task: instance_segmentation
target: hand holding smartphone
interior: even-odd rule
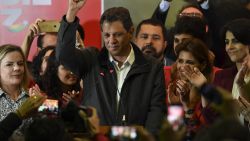
[[[172,125],[174,131],[175,129],[175,131],[178,130],[184,123],[184,119],[183,121],[184,115],[184,110],[182,106],[183,105],[169,105],[168,108],[168,114],[167,118],[168,122]]]

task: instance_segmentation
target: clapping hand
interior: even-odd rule
[[[27,100],[23,102],[21,106],[16,110],[16,112],[19,117],[19,118],[24,119],[28,117],[35,111],[36,111],[37,108],[42,105],[42,104],[45,100],[47,97],[43,95],[39,94],[35,94],[35,95],[30,96]]]
[[[68,93],[63,93],[62,100],[63,98],[63,105],[65,106],[72,100],[76,99],[80,94],[80,92],[78,91],[73,91],[75,90],[71,91],[72,92],[68,91]]]
[[[235,78],[235,81],[239,88],[240,87],[241,87],[245,85],[246,84],[244,80],[245,77],[248,71],[248,68],[247,63],[249,62],[245,61],[242,65],[237,74]]]
[[[197,67],[192,68],[191,66],[186,65],[183,69],[184,71],[182,72],[184,76],[188,79],[188,82],[189,80],[191,84],[198,88],[200,88],[203,84],[207,83],[207,79],[206,78],[200,71]]]

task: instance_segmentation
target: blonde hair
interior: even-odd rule
[[[21,83],[21,88],[22,88],[27,91],[28,89],[28,88],[30,77],[29,71],[27,66],[26,59],[23,52],[22,51],[20,47],[15,45],[9,44],[4,44],[6,45],[1,45],[0,48],[0,64],[2,61],[8,53],[15,52],[19,52],[21,55],[24,62],[24,72],[23,81]],[[0,84],[1,86],[1,81]]]

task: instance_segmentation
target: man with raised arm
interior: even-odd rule
[[[136,125],[143,126],[151,132],[155,134],[159,129],[165,113],[165,89],[163,68],[163,64],[154,59],[145,57],[136,45],[131,42],[134,29],[132,21],[128,10],[122,7],[114,7],[107,10],[102,14],[100,22],[104,45],[100,52],[96,51],[91,48],[86,48],[80,51],[74,47],[75,43],[75,33],[79,20],[76,16],[77,14],[87,1],[85,0],[78,1],[74,0],[69,0],[69,4],[67,14],[63,17],[58,35],[58,46],[56,50],[57,59],[66,67],[83,79],[84,94],[82,104],[88,106],[92,106],[97,109],[101,125]]]

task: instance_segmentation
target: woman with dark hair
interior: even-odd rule
[[[195,38],[191,38],[185,40],[176,47],[177,59],[176,63],[172,67],[172,74],[170,83],[168,87],[168,104],[181,104],[184,109],[186,121],[189,131],[196,132],[199,128],[201,126],[209,124],[213,122],[215,117],[217,117],[216,113],[213,113],[207,101],[203,98],[199,92],[198,88],[189,81],[185,75],[188,70],[196,70],[202,73],[207,80],[208,84],[211,81],[213,73],[213,65],[209,58],[209,51],[205,44],[200,40]],[[209,114],[209,117],[205,116]]]
[[[47,62],[50,55],[55,48],[54,46],[50,46],[45,48],[40,51],[39,52],[33,59],[32,66],[32,71],[31,69],[32,73],[33,79],[38,86],[39,86],[41,90],[44,90],[44,86],[42,84],[42,77],[44,74],[47,67]]]
[[[226,41],[224,42],[225,46],[225,49],[230,59],[230,60],[236,65],[232,67],[227,69],[222,70],[216,73],[215,76],[214,84],[222,87],[230,91],[232,91],[232,95],[234,99],[237,99],[239,106],[243,108],[241,113],[245,116],[240,119],[242,119],[246,118],[250,119],[249,113],[248,115],[244,114],[244,111],[249,111],[250,105],[250,98],[248,94],[244,91],[244,87],[246,83],[250,82],[250,47],[250,20],[248,19],[238,19],[231,22],[224,26],[222,32],[221,31],[222,38]]]
[[[230,68],[225,69],[217,72],[215,75],[214,84],[223,88],[229,91],[232,91],[234,79],[237,73],[240,69],[244,61],[249,55],[250,35],[250,20],[248,19],[238,19],[229,23],[222,28],[221,33],[221,37],[224,41],[225,50],[230,58],[230,59],[235,65]]]
[[[42,78],[43,82],[44,90],[48,97],[59,100],[60,105],[65,106],[66,106],[69,101],[73,99],[77,100],[77,102],[80,102],[82,93],[82,90],[80,86],[80,79],[74,74],[58,62],[55,57],[55,51],[53,51],[49,57],[46,71],[43,76]]]
[[[189,85],[185,78],[182,74],[184,67],[182,67],[187,65],[192,67],[193,68],[195,67],[199,69],[208,80],[211,81],[212,71],[212,62],[210,62],[209,57],[209,52],[205,44],[201,41],[199,39],[191,38],[192,39],[187,39],[185,40],[176,47],[177,58],[176,62],[172,67],[172,76],[169,88],[171,88],[168,90],[171,90],[173,85],[176,85],[176,90],[175,94],[171,91],[168,93],[169,99],[168,99],[170,103],[179,103],[180,101],[180,96],[179,98],[182,89],[186,89],[180,85]],[[192,92],[190,88],[193,86],[191,86],[185,90],[187,91],[185,92]],[[179,80],[181,84],[178,86]],[[199,97],[198,100],[196,101],[199,101]]]

